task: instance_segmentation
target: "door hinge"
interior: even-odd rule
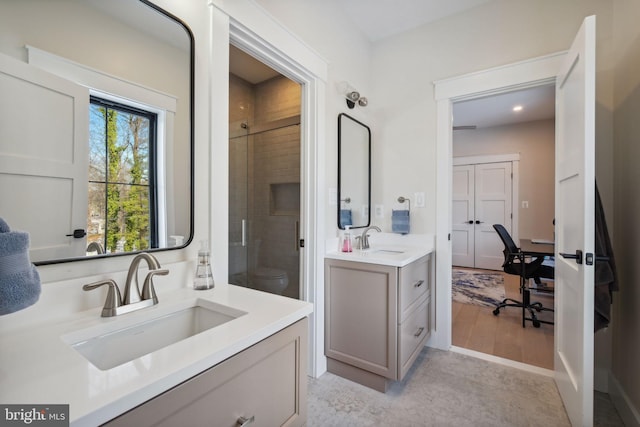
[[[452,240],[451,239],[451,233],[449,233],[448,236],[448,241]]]
[[[300,239],[299,242],[299,244],[300,248],[304,248],[305,246],[305,241],[304,239]]]

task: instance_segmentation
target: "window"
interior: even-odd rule
[[[127,252],[158,247],[157,226],[156,178],[155,173],[157,114],[92,96],[90,101],[89,134],[89,167],[88,222],[87,226],[88,244],[96,243],[107,253]]]

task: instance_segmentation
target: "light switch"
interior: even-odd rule
[[[379,219],[384,218],[384,206],[382,205],[375,205],[375,217]]]
[[[418,207],[425,207],[425,196],[424,192],[417,192],[415,193],[414,194],[415,206]]]
[[[527,209],[529,206],[529,202],[527,201],[522,201],[522,207],[523,209]]]

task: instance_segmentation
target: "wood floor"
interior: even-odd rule
[[[492,314],[493,309],[488,307],[476,305],[459,303],[453,300],[452,311],[452,341],[453,345],[544,368],[553,369],[554,325],[542,324],[540,328],[534,328],[530,321],[526,321],[526,328],[522,327],[520,308],[508,307],[501,310],[498,316]],[[506,297],[521,300],[521,296],[519,292],[519,280],[517,276],[496,272],[503,274]],[[539,301],[546,307],[553,307],[553,297],[548,295],[532,295],[532,301]],[[553,312],[539,313],[537,318],[553,321]]]

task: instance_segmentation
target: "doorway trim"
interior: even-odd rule
[[[434,81],[434,95],[437,105],[436,180],[439,191],[436,196],[436,315],[435,328],[429,346],[449,351],[452,341],[452,300],[451,277],[452,255],[450,236],[451,230],[452,196],[452,102],[470,99],[553,83],[567,52],[559,52],[552,54],[443,80]]]
[[[250,0],[236,0],[232,2],[214,1],[210,2],[210,50],[208,59],[212,71],[210,78],[211,137],[210,165],[211,200],[228,201],[229,168],[228,161],[228,127],[229,43],[233,44],[302,86],[301,119],[301,187],[300,238],[304,239],[306,244],[301,255],[301,277],[302,283],[300,299],[312,303],[315,307],[309,318],[309,328],[308,375],[315,377],[326,371],[326,359],[324,355],[324,267],[325,216],[322,208],[325,204],[325,149],[324,144],[326,124],[325,91],[328,72],[327,62]],[[219,202],[211,204],[210,231],[215,253],[220,254],[214,266],[221,277],[228,278],[228,203]]]

